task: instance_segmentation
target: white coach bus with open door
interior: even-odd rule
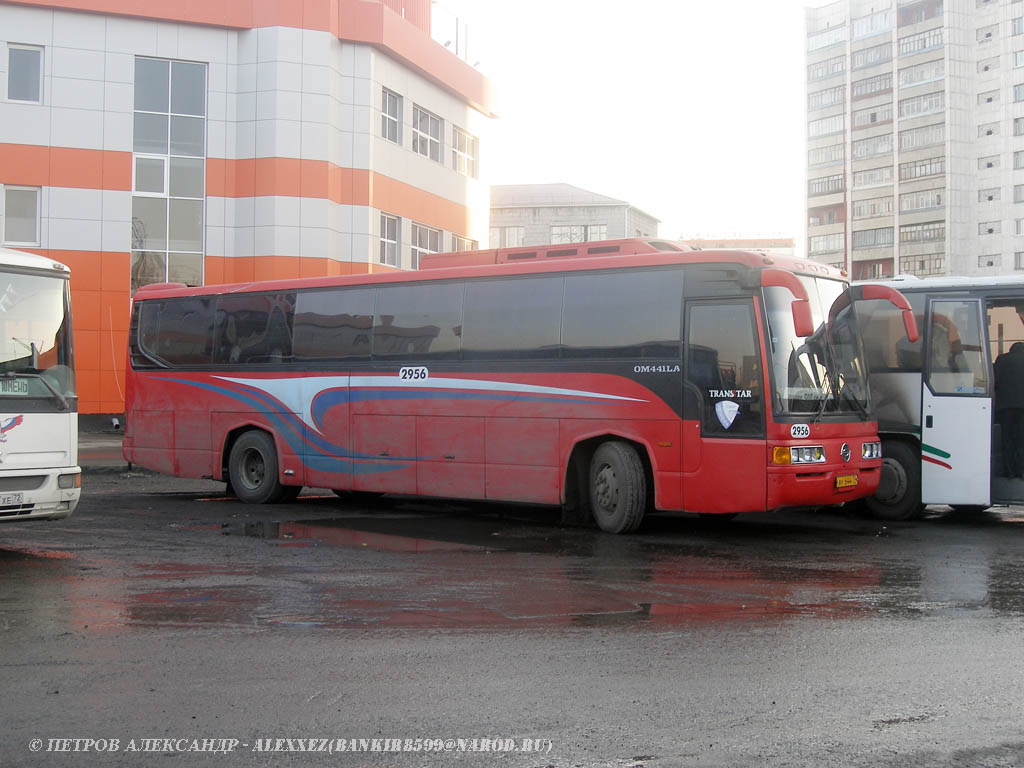
[[[910,303],[922,332],[917,342],[910,342],[903,331],[903,319],[886,301],[860,301],[856,306],[864,340],[872,399],[882,441],[883,467],[879,490],[865,502],[877,517],[892,520],[913,519],[929,504],[944,504],[965,511],[979,511],[993,505],[1024,503],[1024,301],[1024,279],[1015,277],[971,278],[925,278],[902,276],[881,283],[899,290]]]

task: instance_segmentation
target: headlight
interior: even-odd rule
[[[869,460],[879,459],[882,457],[881,446],[881,442],[867,442],[862,444],[862,459]]]
[[[74,474],[64,474],[58,476],[58,488],[62,489],[81,488],[81,476],[78,472]]]
[[[772,462],[777,465],[825,463],[826,459],[824,450],[822,446],[797,446],[791,447],[775,446],[772,453]]]

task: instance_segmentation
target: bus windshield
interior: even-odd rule
[[[798,276],[807,291],[815,332],[808,338],[799,338],[794,331],[791,308],[792,296],[786,289],[774,287],[765,288],[764,293],[769,327],[774,411],[779,415],[812,414],[817,418],[827,415],[855,414],[867,419],[868,393],[862,347],[853,308],[848,303],[830,319],[830,310],[848,287],[841,281]]]
[[[74,394],[74,377],[72,364],[68,282],[65,278],[21,273],[0,272],[0,395],[43,397],[54,399],[66,409],[66,397]]]

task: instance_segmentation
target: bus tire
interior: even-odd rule
[[[885,440],[882,446],[882,463],[880,484],[875,494],[865,499],[865,505],[875,518],[892,521],[910,520],[918,516],[923,509],[920,488],[920,455],[905,442],[896,440]]]
[[[634,447],[622,441],[608,441],[600,445],[595,452],[590,463],[589,484],[592,514],[597,525],[604,531],[615,534],[634,532],[639,526],[646,510],[647,482],[643,464]]]
[[[285,488],[278,480],[278,459],[274,441],[268,433],[260,430],[250,430],[239,436],[232,447],[229,458],[229,471],[230,483],[237,497],[245,503],[258,504],[274,503],[282,499],[286,493]]]

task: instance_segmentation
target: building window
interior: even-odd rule
[[[893,139],[892,134],[884,134],[884,135],[853,141],[851,147],[852,154],[853,158],[858,160],[885,154],[891,153],[893,148]]]
[[[1024,235],[1024,219],[1018,217],[1015,221],[1015,235],[1019,236]]]
[[[844,222],[845,206],[842,204],[812,208],[808,210],[808,222],[809,226],[821,226]]]
[[[453,126],[452,147],[453,168],[460,173],[473,178],[477,178],[478,154],[478,139],[457,127]]]
[[[893,176],[893,169],[891,165],[854,172],[853,177],[853,184],[854,188],[861,188],[881,185],[892,182]]]
[[[1024,66],[1024,50],[1013,52],[1014,62],[1013,66],[1016,68]]]
[[[442,122],[440,118],[416,105],[413,106],[412,146],[413,151],[438,162],[442,162],[441,154]]]
[[[1024,17],[1019,17],[1011,19],[1011,35],[1019,35],[1024,34]]]
[[[900,262],[900,271],[904,274],[911,274],[919,276],[923,276],[943,274],[944,270],[944,253],[933,253],[924,255],[905,257],[901,257]]]
[[[892,57],[892,48],[891,43],[884,43],[869,48],[858,51],[852,52],[852,64],[851,69],[855,70],[864,68],[890,61]]]
[[[1024,135],[1024,117],[1019,117],[1014,119],[1013,128],[1015,137],[1016,136]]]
[[[414,223],[411,226],[411,265],[413,269],[418,269],[421,256],[427,254],[441,252],[442,231]]]
[[[978,169],[983,170],[992,169],[1000,167],[1000,156],[997,155],[981,157],[978,160]]]
[[[908,193],[900,194],[900,211],[903,212],[938,208],[943,206],[943,202],[944,188]]]
[[[907,243],[924,242],[938,240],[943,240],[945,237],[945,221],[934,221],[918,224],[906,225],[900,226],[900,243]]]
[[[40,202],[41,190],[37,187],[24,187],[7,185],[4,189],[3,242],[8,245],[27,246],[38,246],[40,242]]]
[[[941,16],[943,12],[943,4],[941,0],[922,0],[918,2],[902,3],[898,13],[898,26],[902,27],[919,23]]]
[[[1001,258],[999,254],[989,254],[987,255],[982,255],[978,257],[978,267],[980,268],[1001,267]]]
[[[854,201],[852,205],[852,213],[854,219],[860,219],[888,215],[893,212],[893,198],[889,196]]]
[[[1001,234],[1001,221],[991,221],[989,222],[980,222],[978,225],[978,235],[986,235]]]
[[[936,59],[932,61],[927,61],[922,64],[916,64],[911,67],[905,67],[899,71],[899,88],[907,88],[924,83],[933,83],[944,78],[946,74],[946,65],[944,59]]]
[[[844,103],[845,93],[845,86],[837,86],[813,92],[808,94],[808,110],[820,109]]]
[[[381,212],[380,221],[379,263],[397,267],[399,263],[400,231],[400,218]]]
[[[852,82],[852,99],[864,98],[876,94],[891,90],[892,86],[892,73],[886,73],[872,77]]]
[[[137,57],[135,61],[131,245],[132,249],[131,288],[133,292],[142,285],[165,281],[202,285],[205,246],[206,64]]]
[[[808,150],[808,167],[811,168],[837,164],[841,164],[844,159],[844,145],[841,143],[824,147]]]
[[[833,116],[812,121],[808,124],[808,134],[809,138],[815,138],[836,133],[842,132],[844,125],[844,118],[842,114]]]
[[[945,157],[935,157],[916,161],[901,163],[899,167],[899,177],[901,181],[905,181],[920,178],[937,175],[944,173],[945,167]]]
[[[894,20],[894,14],[892,10],[884,10],[853,20],[852,25],[853,39],[857,39],[874,35],[889,31],[892,28]]]
[[[989,188],[978,190],[978,202],[992,202],[1000,200],[1000,188],[996,187],[997,188]]]
[[[1015,252],[1015,270],[1024,270],[1024,251]]]
[[[523,246],[525,243],[525,227],[521,226],[508,226],[504,227],[490,227],[489,244],[489,248],[506,248]]]
[[[550,229],[550,244],[558,244],[604,240],[607,240],[607,225],[602,224],[594,225],[553,225]]]
[[[1019,203],[1024,202],[1024,184],[1019,184],[1014,186],[1014,202]]]
[[[909,150],[943,143],[945,138],[944,133],[944,124],[940,123],[908,130],[901,131],[899,135],[899,146],[900,150]]]
[[[942,47],[943,45],[943,35],[942,28],[939,27],[934,29],[900,38],[898,42],[899,56],[907,56]]]
[[[840,174],[821,178],[811,179],[808,183],[808,195],[812,196],[835,193],[844,190],[844,176]]]
[[[853,236],[853,249],[863,249],[889,246],[893,244],[893,228],[890,227],[865,230],[854,231]]]
[[[998,32],[998,25],[990,25],[976,29],[976,41],[980,44],[991,42]]]
[[[381,113],[382,117],[381,136],[391,142],[401,144],[401,136],[400,131],[402,119],[401,112],[402,99],[399,95],[386,88],[382,88],[382,100]]]
[[[840,251],[844,249],[845,234],[840,232],[827,235],[815,236],[809,237],[808,246],[809,253],[814,254],[819,254]]]
[[[978,137],[981,138],[997,135],[999,134],[999,123],[997,122],[983,124],[978,126]]]
[[[1024,169],[1024,151],[1014,151],[1014,169]]]
[[[1024,84],[1015,84],[1013,90],[1013,98],[1014,102],[1019,102],[1024,101]]]
[[[453,234],[452,239],[453,251],[457,252],[477,250],[479,246],[477,241]]]
[[[43,65],[43,51],[41,47],[12,44],[8,43],[8,58],[7,99],[13,101],[36,103],[42,103]]]
[[[979,74],[996,70],[999,66],[999,57],[992,57],[981,60],[977,63],[977,71]]]
[[[820,62],[815,63],[808,66],[808,82],[813,82],[828,78],[845,72],[845,56],[839,56]]]
[[[999,90],[994,90],[981,93],[978,95],[977,100],[978,105],[982,105],[998,103],[999,99]]]
[[[846,30],[844,26],[838,26],[824,31],[808,37],[808,52],[812,52],[818,50],[846,41]]]
[[[852,111],[853,127],[857,128],[888,123],[892,121],[892,103],[885,104],[865,109]]]

